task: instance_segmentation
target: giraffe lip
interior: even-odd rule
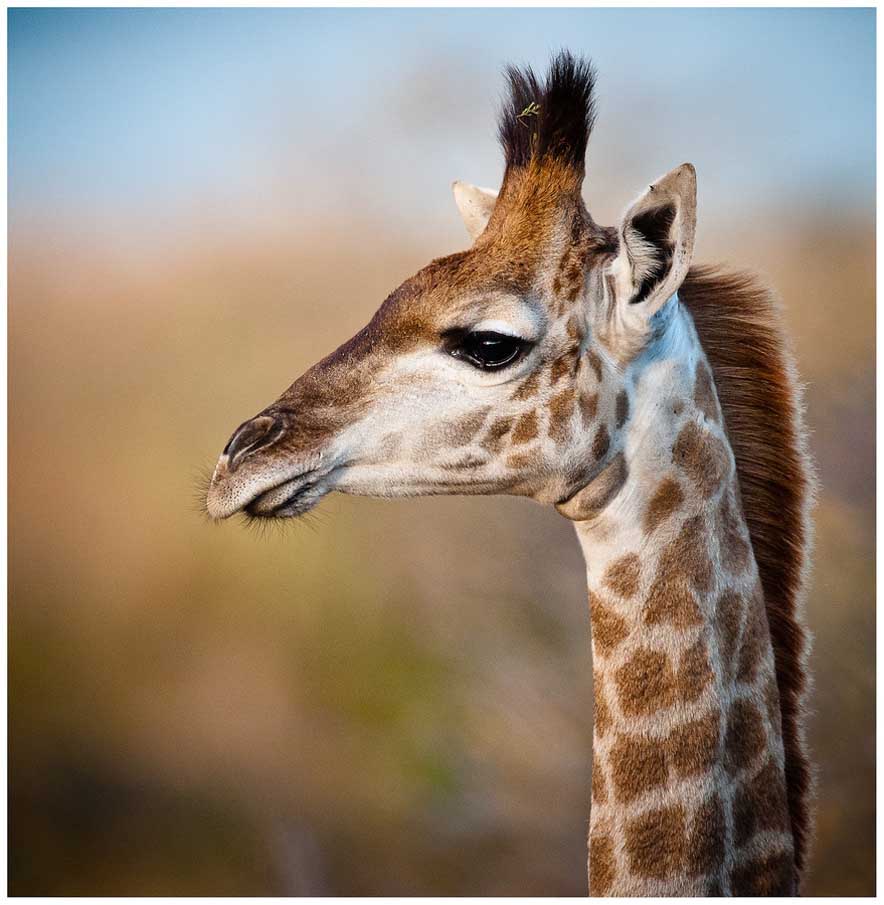
[[[286,480],[262,492],[243,507],[243,511],[251,517],[275,518],[301,514],[301,507],[298,502],[306,496],[315,485],[312,479],[317,472],[312,470]]]
[[[251,518],[265,518],[269,519],[294,518],[304,514],[318,504],[321,499],[334,489],[333,482],[328,480],[336,469],[315,467],[287,479],[268,489],[263,491],[243,507],[242,511]]]

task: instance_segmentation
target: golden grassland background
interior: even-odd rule
[[[20,230],[10,248],[10,891],[16,893],[583,894],[591,728],[591,673],[582,560],[569,522],[529,502],[496,498],[381,501],[333,496],[309,520],[261,534],[235,524],[209,525],[195,501],[197,474],[214,460],[232,427],[267,403],[310,363],[361,325],[387,290],[443,248],[398,239],[351,220],[319,226],[310,241],[281,227],[231,241],[139,250],[87,241],[70,229]],[[808,419],[821,480],[813,587],[808,608],[815,680],[810,737],[819,772],[818,832],[809,893],[871,894],[874,888],[874,364],[874,247],[867,225],[808,219],[771,241],[761,232],[733,248],[723,230],[701,245],[701,257],[756,264],[781,291],[807,391]]]

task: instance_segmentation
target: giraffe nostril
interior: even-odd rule
[[[248,421],[243,424],[236,430],[222,453],[228,457],[228,468],[233,471],[245,457],[267,446],[281,434],[282,426],[276,419],[270,416],[262,415]]]

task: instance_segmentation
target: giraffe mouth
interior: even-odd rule
[[[272,519],[294,518],[304,514],[312,508],[331,490],[321,482],[324,475],[315,470],[285,481],[261,493],[241,509],[248,517]]]

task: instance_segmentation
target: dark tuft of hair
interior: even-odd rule
[[[520,69],[509,65],[506,70],[509,93],[500,111],[498,131],[505,156],[507,170],[526,166],[534,159],[552,158],[575,167],[582,172],[589,137],[595,118],[594,90],[596,73],[589,61],[572,56],[568,51],[562,51],[552,59],[545,81],[541,84],[531,67]]]

